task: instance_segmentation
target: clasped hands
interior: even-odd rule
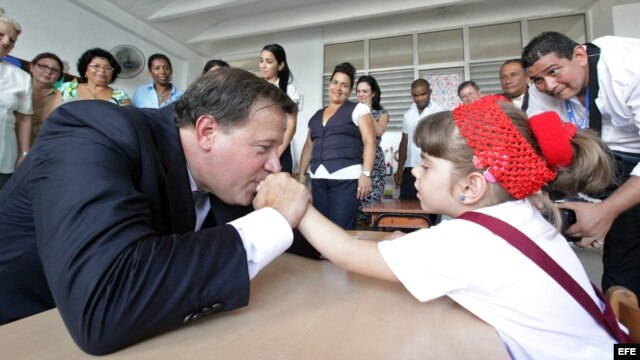
[[[257,194],[253,201],[253,205],[256,210],[266,207],[270,207],[276,210],[285,218],[292,228],[296,228],[304,215],[311,200],[311,195],[308,188],[294,179],[287,173],[269,174],[257,187]]]

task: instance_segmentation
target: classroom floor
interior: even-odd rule
[[[580,248],[576,246],[572,246],[578,257],[581,261],[590,279],[596,286],[601,287],[601,278],[603,270],[602,259],[602,249],[586,248]]]

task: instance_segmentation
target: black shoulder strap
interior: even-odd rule
[[[588,59],[589,71],[589,82],[588,86],[589,90],[589,128],[595,131],[599,134],[601,134],[602,124],[602,116],[600,111],[596,105],[595,100],[598,96],[599,92],[599,88],[597,66],[600,55],[600,48],[597,46],[590,43],[586,43]]]

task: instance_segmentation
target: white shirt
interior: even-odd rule
[[[300,104],[301,95],[298,92],[296,88],[293,84],[288,84],[287,87],[287,94],[291,100],[299,106]],[[279,87],[279,83],[280,79],[278,78],[274,84],[277,87]]]
[[[420,114],[415,103],[412,103],[411,107],[404,113],[403,122],[402,133],[407,135],[408,139],[407,152],[407,158],[405,163],[405,167],[414,167],[420,165],[421,155],[421,151],[413,141],[413,135],[416,127],[419,121],[427,116],[438,112],[445,111],[444,108],[432,101],[430,101],[427,107]]]
[[[379,249],[387,264],[407,289],[420,301],[426,301],[446,295],[495,328],[506,345],[512,357],[516,359],[588,359],[611,358],[615,340],[567,292],[536,264],[507,242],[476,223],[464,220],[452,219],[430,228],[416,231],[398,239],[379,243]],[[527,235],[569,273],[603,310],[604,305],[596,295],[579,260],[564,238],[524,199],[477,210],[507,222]]]
[[[526,93],[526,92],[522,94],[519,97],[511,99],[511,100],[515,107],[519,108],[517,109],[522,109],[522,105],[524,101],[524,97]]]
[[[637,62],[640,57],[640,39],[606,36],[593,41],[601,50],[600,59],[597,66],[598,75],[599,93],[595,102],[602,115],[602,140],[613,150],[640,154],[640,67]],[[529,106],[527,112],[529,116],[545,111],[552,110],[557,112],[563,120],[570,121],[564,101],[539,92],[532,83],[529,88]],[[570,101],[578,121],[584,118],[586,109],[575,96]],[[640,165],[636,165],[631,174],[640,177]]]
[[[345,180],[350,180],[357,179],[361,176],[362,170],[362,164],[356,164],[336,171],[331,174],[322,164],[317,168],[315,173],[310,171],[310,177],[313,179],[322,179]],[[370,108],[365,104],[358,102],[352,113],[352,120],[355,125],[359,127],[360,118],[365,115],[371,113]]]
[[[279,212],[272,208],[265,208],[255,211],[245,216],[230,222],[229,224],[235,227],[241,237],[247,256],[248,271],[250,279],[254,278],[260,270],[291,246],[293,239],[293,233],[289,224],[286,220]],[[196,201],[196,225],[194,229],[196,231],[200,230],[205,218],[211,209],[211,205],[208,194],[204,193],[202,197]],[[198,190],[190,171],[188,171],[192,191]]]
[[[30,75],[16,66],[5,61],[0,61],[0,173],[5,174],[13,173],[18,151],[18,144],[15,130],[16,122],[14,111],[26,115],[33,115],[32,102],[32,87]]]

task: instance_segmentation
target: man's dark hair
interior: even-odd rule
[[[519,59],[511,59],[506,61],[502,64],[500,68],[500,73],[504,67],[505,66],[508,64],[514,63],[519,64],[526,76],[526,71],[524,66],[522,60],[518,58]]]
[[[480,91],[479,86],[474,81],[470,80],[466,81],[465,81],[458,86],[458,93],[460,93],[460,91],[469,86],[473,87],[476,91]]]
[[[230,66],[226,61],[218,59],[214,59],[207,61],[203,69],[202,75],[208,72],[211,68],[215,66],[220,67],[230,67]]]
[[[575,48],[579,44],[561,33],[548,31],[550,32],[544,32],[532,39],[524,49],[522,55],[522,64],[525,70],[533,65],[542,57],[551,53],[555,53],[558,58],[563,58],[571,60],[573,56],[573,52]]]
[[[412,90],[419,87],[426,87],[427,90],[430,90],[430,86],[429,82],[426,79],[420,78],[413,81],[411,87]]]
[[[161,59],[165,60],[168,64],[170,69],[172,70],[172,66],[171,62],[167,56],[163,54],[159,53],[155,53],[157,54],[152,54],[148,59],[148,69],[150,70],[152,69],[153,61],[157,59]]]
[[[250,113],[256,103],[262,102],[265,107],[274,106],[280,109],[286,114],[294,114],[297,110],[297,106],[286,94],[277,87],[263,79],[258,77],[253,74],[238,68],[223,67],[203,75],[191,84],[174,106],[174,116],[178,127],[193,126],[200,116],[209,115],[213,116],[226,131],[243,125],[250,117]]]

